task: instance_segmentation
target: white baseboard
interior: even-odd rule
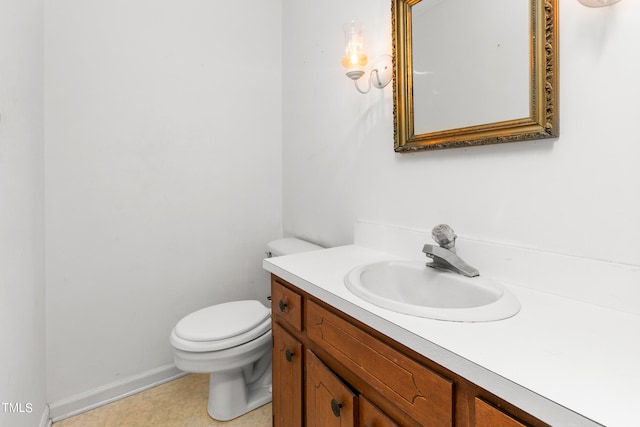
[[[172,363],[140,374],[81,393],[59,401],[50,403],[49,418],[54,422],[67,418],[98,407],[156,386],[180,377],[186,374],[176,368]]]
[[[49,405],[45,405],[44,408],[39,425],[39,427],[51,427],[52,423],[52,421],[50,418],[50,410]]]

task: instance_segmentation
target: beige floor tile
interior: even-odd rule
[[[267,427],[272,425],[271,404],[265,405],[247,414],[229,422],[222,422],[211,419],[207,412],[207,403],[209,374],[191,374],[129,397],[61,421],[54,423],[52,427],[145,427],[149,426],[160,427],[213,427],[217,426],[234,427]]]

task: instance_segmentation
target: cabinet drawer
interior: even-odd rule
[[[272,304],[272,314],[285,321],[296,329],[300,331],[302,330],[302,296],[286,287],[275,278],[272,278],[271,286]]]
[[[475,427],[526,427],[526,425],[482,400],[476,397],[475,400]]]
[[[374,387],[388,400],[395,403],[410,416],[425,426],[451,426],[453,421],[453,382],[421,365],[360,329],[312,302],[308,301],[305,314],[305,324],[308,336],[351,371],[363,380]]]

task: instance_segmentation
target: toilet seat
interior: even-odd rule
[[[271,329],[270,310],[256,300],[245,300],[243,301],[236,301],[210,306],[192,313],[181,319],[171,333],[171,343],[180,350],[196,352],[204,352],[217,351],[237,346],[248,342],[262,335]]]

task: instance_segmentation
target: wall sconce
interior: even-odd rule
[[[578,0],[579,2],[585,6],[590,7],[600,7],[609,6],[621,0]]]
[[[365,94],[369,92],[371,86],[381,89],[388,85],[392,78],[393,70],[391,55],[383,55],[373,64],[369,76],[367,90],[362,90],[358,84],[358,80],[365,75],[364,67],[367,63],[368,59],[363,49],[362,24],[356,21],[352,21],[344,25],[345,41],[345,54],[342,60],[342,64],[347,70],[346,76],[354,81],[356,89],[361,93]]]

